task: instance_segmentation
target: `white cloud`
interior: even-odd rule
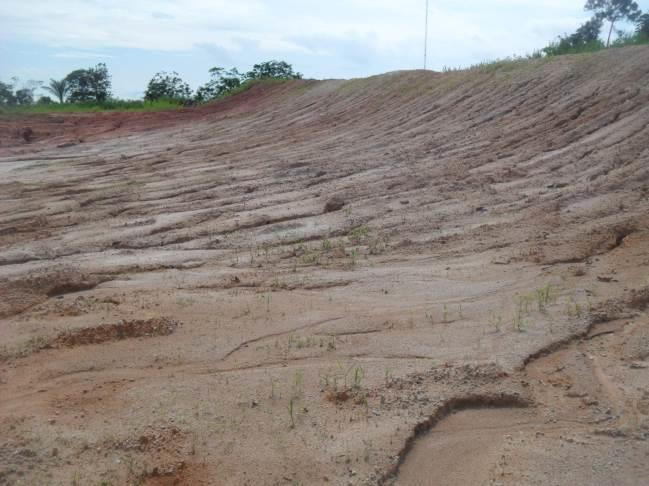
[[[0,46],[4,47],[2,60],[12,57],[4,69],[12,73],[39,72],[38,66],[42,66],[40,77],[51,77],[53,64],[62,71],[76,64],[73,60],[115,58],[109,63],[117,93],[131,93],[134,86],[143,86],[156,70],[180,70],[194,85],[204,81],[207,69],[214,65],[236,66],[245,70],[253,63],[272,58],[286,59],[309,77],[348,77],[370,75],[390,70],[420,68],[423,58],[424,0],[85,0],[3,0],[0,12]],[[445,66],[459,66],[514,54],[525,54],[544,46],[558,35],[574,30],[588,15],[583,9],[584,0],[430,0],[429,66],[437,70]],[[30,52],[18,55],[23,46],[30,46]],[[641,7],[648,9],[649,0],[643,0]]]
[[[337,0],[310,2],[291,0],[262,1],[258,0],[160,0],[156,2],[81,0],[62,0],[55,2],[40,0],[5,0],[0,17],[4,29],[0,35],[4,40],[27,39],[52,46],[95,49],[106,48],[131,48],[179,51],[191,49],[196,45],[206,43],[236,50],[237,44],[234,39],[243,37],[259,43],[261,48],[279,51],[301,49],[285,39],[308,35],[326,35],[338,38],[372,35],[379,49],[389,49],[420,38],[423,30],[423,0]],[[570,23],[582,0],[509,1],[501,0],[489,2],[470,0],[464,2],[431,0],[431,42],[472,38],[496,39],[520,36],[526,14],[534,10],[544,10],[553,15],[572,12]],[[521,18],[513,18],[517,11]]]
[[[86,51],[65,51],[52,54],[52,58],[71,59],[93,59],[112,58],[115,56],[108,54],[104,54],[96,52]]]

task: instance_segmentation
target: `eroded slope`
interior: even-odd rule
[[[25,120],[2,120],[12,134],[1,148],[0,253],[0,337],[3,343],[0,382],[1,481],[33,483],[264,484],[353,484],[425,481],[437,473],[435,484],[529,484],[610,483],[607,471],[631,485],[646,477],[647,430],[647,298],[649,255],[649,48],[640,47],[581,56],[496,65],[455,73],[406,72],[353,81],[296,82],[257,87],[227,102],[179,114],[124,115],[124,123],[105,134],[95,129],[107,119],[88,115],[29,121],[38,135],[30,144],[19,141]],[[426,445],[437,426],[454,453],[436,457],[448,472],[426,472],[416,480]],[[464,472],[455,457],[476,448],[465,437],[488,441],[482,421],[498,436]],[[84,336],[85,342],[62,345],[63,336]],[[48,123],[77,128],[48,131]],[[467,414],[445,418],[459,407]],[[481,416],[482,406],[499,407]],[[558,459],[573,469],[555,468]]]

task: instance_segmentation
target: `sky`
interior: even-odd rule
[[[271,59],[286,60],[308,78],[355,78],[403,69],[421,69],[423,65],[425,0],[5,0],[0,11],[0,80],[7,82],[13,76],[46,81],[50,78],[60,79],[72,70],[106,63],[112,76],[114,95],[124,98],[141,98],[149,79],[158,71],[175,71],[194,88],[207,81],[210,67],[236,67],[245,72],[255,63]],[[559,35],[571,32],[591,16],[583,8],[586,0],[430,0],[429,17],[428,68],[461,67],[487,60],[529,53],[544,46]],[[649,0],[637,2],[644,11],[649,10]]]

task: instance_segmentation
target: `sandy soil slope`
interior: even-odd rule
[[[175,113],[90,115],[0,119],[0,484],[292,485],[647,484],[649,464],[649,48],[639,47],[588,55],[502,64],[456,73],[403,72],[350,81],[293,82],[256,88],[219,104]]]

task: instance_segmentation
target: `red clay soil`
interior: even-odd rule
[[[583,55],[500,63],[452,73],[402,72],[348,81],[300,81],[261,86],[210,106],[162,113],[120,113],[2,118],[0,157],[0,484],[187,485],[642,485],[649,473],[649,47],[640,46]],[[19,137],[25,127],[33,130],[29,144]]]
[[[179,109],[150,112],[118,112],[43,114],[13,115],[0,115],[0,148],[49,145],[54,144],[62,148],[101,139],[134,134],[140,132],[175,126],[179,124],[197,123],[207,119],[211,120],[222,119],[237,113],[244,113],[260,109],[262,105],[272,102],[273,95],[278,95],[285,91],[309,85],[310,81],[290,81],[280,86],[264,83],[256,84],[241,94],[204,105]]]

